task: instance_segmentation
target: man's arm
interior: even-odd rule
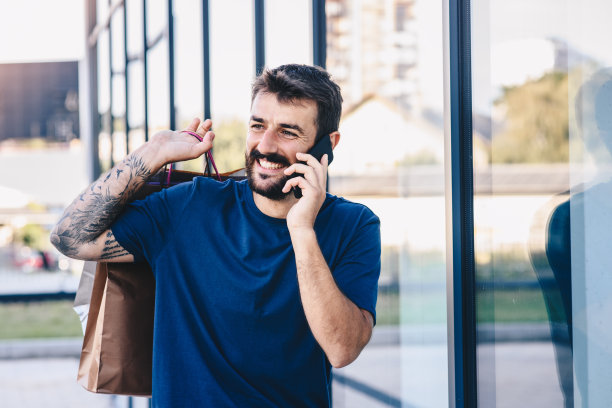
[[[133,256],[118,244],[109,228],[124,208],[134,197],[139,188],[166,163],[191,159],[199,157],[211,148],[214,134],[209,131],[211,124],[210,120],[200,123],[199,119],[194,119],[188,129],[205,136],[202,142],[187,133],[168,131],[159,132],[148,142],[129,155],[120,163],[93,183],[81,194],[77,197],[65,211],[52,232],[50,239],[53,245],[64,255],[74,258],[88,260],[104,260],[110,262],[133,262]]]
[[[291,236],[295,253],[298,279],[300,294],[306,317],[312,332],[319,344],[325,352],[330,362],[334,367],[338,368],[348,365],[356,359],[370,339],[373,326],[373,318],[370,312],[359,308],[340,291],[322,254],[314,230],[291,230]]]
[[[348,365],[356,359],[371,337],[373,325],[373,316],[367,311],[359,308],[340,291],[321,252],[314,229],[314,223],[319,210],[325,199],[328,158],[324,156],[320,164],[313,156],[297,153],[298,160],[306,161],[307,165],[295,164],[286,169],[286,175],[294,172],[303,173],[303,177],[293,178],[286,183],[283,191],[288,192],[293,186],[301,187],[303,196],[291,209],[286,217],[295,255],[299,289],[302,303],[309,326],[315,338],[324,351],[331,364],[337,368]]]

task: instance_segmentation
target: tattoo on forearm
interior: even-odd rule
[[[101,258],[101,260],[106,260],[119,257],[125,255],[129,254],[129,252],[119,245],[114,236],[112,232],[108,232],[106,236],[105,246],[104,246]]]
[[[135,194],[151,175],[151,171],[142,158],[136,155],[129,155],[124,162],[124,168],[110,171],[93,184],[70,205],[58,223],[52,236],[51,241],[59,251],[69,256],[77,254],[79,245],[91,242],[107,229],[121,212],[126,204],[132,200]],[[117,193],[110,193],[111,184],[118,181],[109,181],[111,174],[116,170],[117,180],[123,172],[127,175],[127,179],[122,190]],[[112,243],[105,243],[106,256],[116,257],[129,253],[124,250],[117,252],[108,252],[107,246]],[[116,242],[112,236],[112,241]]]

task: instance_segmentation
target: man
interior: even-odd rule
[[[331,367],[343,367],[354,360],[369,340],[374,322],[377,285],[380,268],[379,219],[367,208],[326,193],[328,156],[318,161],[306,153],[320,137],[329,137],[334,148],[340,139],[338,128],[342,100],[339,88],[324,70],[312,66],[287,65],[263,72],[253,83],[251,114],[246,144],[247,182],[219,182],[201,177],[127,205],[137,189],[165,164],[199,157],[212,147],[211,121],[194,120],[188,129],[204,136],[201,142],[186,132],[162,131],[93,184],[70,205],[52,233],[51,240],[60,251],[75,258],[116,262],[147,261],[152,267],[156,280],[153,374],[153,402],[155,406],[268,407],[330,407]],[[303,196],[298,199],[290,190],[299,186]]]

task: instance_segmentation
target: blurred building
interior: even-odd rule
[[[65,61],[58,62],[0,64],[0,141],[8,139],[24,139],[43,138],[49,141],[57,141],[66,142],[79,137],[78,90],[78,61]]]
[[[417,30],[414,11],[416,0],[393,0],[387,1],[365,0],[358,1],[342,0],[331,0],[326,2],[327,20],[327,65],[342,88],[345,106],[349,108],[361,102],[365,96],[375,94],[391,100],[404,111],[410,110],[416,103],[418,79],[416,75],[418,55]]]

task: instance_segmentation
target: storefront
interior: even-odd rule
[[[87,91],[91,109],[84,117],[90,137],[84,136],[91,156],[91,177],[96,177],[161,129],[182,129],[194,117],[212,117],[216,135],[214,156],[222,172],[242,167],[252,79],[263,67],[295,62],[325,66],[342,88],[344,103],[340,130],[342,138],[329,171],[329,192],[367,205],[381,218],[383,253],[376,326],[372,341],[354,364],[334,372],[334,405],[338,407],[427,407],[604,406],[612,400],[611,333],[604,320],[612,306],[607,295],[612,287],[607,249],[612,221],[608,207],[612,126],[612,53],[606,43],[609,25],[604,22],[612,6],[600,0],[539,1],[321,0],[131,0],[119,1],[88,1]],[[201,171],[201,160],[178,165]]]

